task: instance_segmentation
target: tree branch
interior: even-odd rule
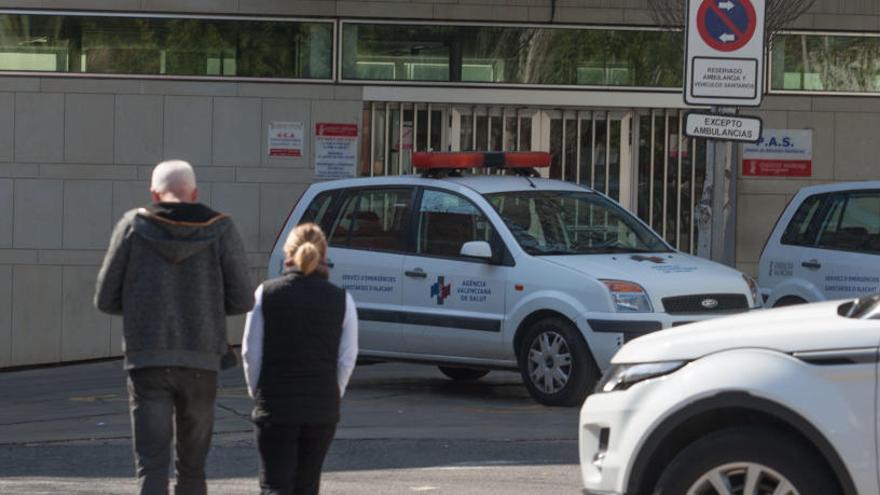
[[[787,25],[795,20],[811,8],[816,0],[767,0],[766,27],[766,40],[768,45],[774,36],[784,29]],[[654,21],[661,27],[672,29],[680,29],[684,26],[685,20],[686,0],[647,0],[649,10]]]

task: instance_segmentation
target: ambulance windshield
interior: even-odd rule
[[[663,240],[622,208],[598,194],[578,191],[516,191],[510,192],[487,194],[486,198],[502,218],[522,248],[528,253],[536,256],[627,253],[667,252],[672,251]]]

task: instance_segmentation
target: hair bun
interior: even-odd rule
[[[285,265],[294,266],[305,275],[309,275],[316,270],[326,255],[327,244],[326,239],[319,226],[313,223],[306,223],[298,226],[290,232],[283,248],[286,257]]]
[[[316,245],[311,242],[306,242],[299,246],[294,254],[293,259],[295,264],[304,275],[308,275],[316,270],[321,260],[321,255]]]

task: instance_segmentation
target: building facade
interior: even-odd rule
[[[584,183],[609,194],[650,223],[680,250],[694,252],[697,244],[692,212],[702,193],[707,143],[682,137],[681,34],[654,27],[644,0],[407,0],[392,1],[274,0],[0,0],[0,163],[0,368],[108,357],[121,354],[121,320],[98,313],[91,304],[95,278],[113,225],[125,210],[149,202],[148,181],[152,166],[162,159],[183,158],[196,165],[203,202],[232,215],[245,240],[255,281],[264,277],[268,253],[285,218],[305,187],[322,176],[315,166],[326,150],[318,123],[357,128],[351,169],[357,176],[408,173],[412,150],[545,150],[553,155],[552,177]],[[790,197],[802,186],[833,181],[874,179],[878,176],[880,104],[880,3],[864,0],[822,0],[778,37],[769,54],[765,104],[751,114],[762,116],[766,129],[812,129],[813,167],[809,178],[737,177],[736,266],[754,276],[763,242]],[[296,130],[279,152],[269,140],[280,128]],[[230,342],[240,341],[242,319],[229,320]]]

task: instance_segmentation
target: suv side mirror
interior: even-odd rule
[[[493,256],[491,247],[489,243],[485,241],[471,241],[463,244],[460,253],[461,256],[480,259],[491,260]]]

